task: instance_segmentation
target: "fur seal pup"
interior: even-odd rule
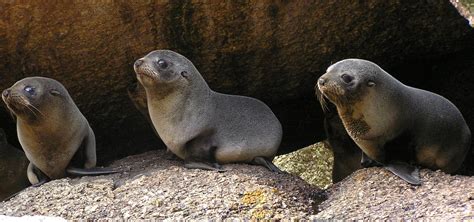
[[[24,153],[18,149],[17,149],[8,143],[5,132],[0,128],[0,180],[1,178],[0,187],[0,201],[4,200],[8,197],[22,190],[30,185],[27,176],[27,169],[29,162]]]
[[[27,173],[29,181],[34,185],[40,185],[48,180],[66,177],[66,173],[79,176],[108,174],[118,172],[113,170],[101,168],[96,168],[96,151],[95,136],[87,121],[73,101],[65,87],[57,81],[49,78],[41,77],[28,77],[17,82],[11,87],[3,91],[2,98],[8,108],[16,118],[18,138],[27,158],[30,162]]]
[[[324,116],[324,128],[327,139],[326,140],[328,147],[330,147],[334,157],[332,175],[332,182],[337,183],[357,170],[362,168],[361,162],[362,152],[361,150],[348,134],[339,116],[338,115],[336,106],[325,98],[324,98],[316,85],[315,89],[316,97],[320,101]]]
[[[328,68],[326,73],[319,78],[317,84],[322,94],[337,106],[337,110],[347,131],[351,137],[367,156],[408,182],[417,185],[421,184],[419,177],[418,168],[413,165],[434,169],[440,169],[447,173],[455,173],[460,167],[470,147],[471,139],[471,132],[459,110],[448,100],[441,96],[434,93],[404,85],[377,65],[367,60],[355,59],[347,59],[338,62]]]
[[[148,109],[154,126],[159,135],[169,149],[177,156],[185,161],[185,167],[214,170],[221,170],[220,164],[242,162],[262,165],[273,171],[280,171],[271,161],[276,154],[282,138],[282,127],[279,121],[267,105],[256,99],[248,97],[223,94],[212,91],[192,62],[178,53],[168,50],[155,50],[135,62],[134,67],[138,80],[146,90]]]

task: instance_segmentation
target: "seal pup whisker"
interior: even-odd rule
[[[39,110],[26,99],[23,97],[16,94],[12,94],[11,97],[11,99],[15,100],[16,103],[25,107],[36,117],[38,117],[38,113],[42,116],[44,117],[43,113]]]
[[[32,108],[33,108],[32,112],[37,112],[42,116],[44,117],[45,116],[38,108],[31,104],[26,104],[26,105],[29,109]]]
[[[315,95],[320,104],[321,107],[324,113],[329,112],[329,109],[327,105],[327,100],[326,102],[325,96],[320,90],[318,85],[317,84],[314,88],[315,92]]]

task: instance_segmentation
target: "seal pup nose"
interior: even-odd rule
[[[324,86],[324,85],[326,82],[327,81],[323,78],[319,78],[318,83],[320,86]]]
[[[10,89],[7,89],[3,91],[2,96],[6,98],[8,97],[10,93]]]
[[[142,60],[144,59],[139,59],[135,61],[134,65],[136,68],[142,65],[144,61]]]

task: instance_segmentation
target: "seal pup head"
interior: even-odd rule
[[[338,106],[345,106],[353,104],[358,101],[360,101],[362,96],[375,89],[377,84],[377,71],[381,69],[375,64],[366,60],[356,59],[347,59],[338,62],[332,65],[327,69],[326,73],[319,78],[317,82],[317,87],[323,96]]]
[[[387,104],[383,100],[387,95],[390,90],[385,87],[391,88],[387,84],[386,78],[393,78],[376,64],[366,60],[358,59],[347,59],[338,62],[332,65],[327,69],[326,73],[319,78],[317,82],[317,87],[322,95],[320,100],[326,98],[337,106],[337,110],[347,130],[353,139],[356,139],[363,135],[367,135],[373,126],[370,126],[372,122],[377,123],[376,119],[379,115],[380,107],[384,107]]]
[[[44,114],[51,111],[65,107],[64,100],[69,101],[69,95],[63,85],[57,81],[49,78],[41,77],[28,77],[17,82],[11,87],[3,91],[2,98],[7,107],[12,114],[17,117],[29,121],[33,121],[40,120],[46,117]]]
[[[186,88],[190,85],[197,85],[195,84],[207,85],[202,77],[191,61],[185,57],[171,50],[156,50],[151,52],[144,57],[134,62],[134,69],[137,75],[137,78],[142,85],[147,89],[152,89],[159,92],[157,94],[165,95],[177,90]],[[156,97],[157,93],[154,93]]]

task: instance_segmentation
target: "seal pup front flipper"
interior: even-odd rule
[[[211,145],[211,138],[210,138],[213,134],[212,130],[204,133],[202,135],[198,136],[185,144],[184,161],[185,162],[184,167],[190,169],[195,169],[212,170],[220,172],[225,172],[221,165],[217,163],[215,156],[216,151],[217,147]]]
[[[94,176],[105,175],[117,173],[123,172],[122,171],[106,168],[94,167],[85,169],[81,168],[72,167],[68,167],[67,169],[66,167],[66,171],[69,175],[76,176]]]
[[[392,162],[387,164],[386,165],[385,163],[384,168],[388,170],[400,178],[413,185],[417,185],[417,186],[421,185],[421,183],[419,169],[416,167],[407,163],[401,162]]]
[[[34,187],[38,187],[44,184],[45,183],[50,181],[50,178],[39,169],[32,163],[30,162],[27,169],[27,175],[28,179],[32,185]]]
[[[96,167],[97,158],[96,151],[96,144],[95,135],[93,131],[89,125],[88,134],[84,139],[82,144],[83,148],[79,149],[75,155],[74,155],[73,159],[70,164],[66,169],[66,174],[74,176],[92,176],[105,175],[117,173],[122,172],[120,171],[108,168]],[[79,166],[81,167],[74,167]]]
[[[212,164],[210,163],[191,161],[186,161],[185,159],[185,162],[184,167],[190,169],[198,169],[214,171],[221,172],[225,172],[228,170],[223,169],[222,166],[216,163]]]

